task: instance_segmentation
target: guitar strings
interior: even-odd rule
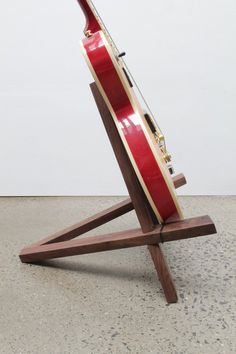
[[[154,120],[154,116],[151,109],[141,90],[139,86],[133,76],[130,70],[125,61],[122,57],[122,60],[126,69],[141,97],[147,109],[151,115]],[[118,54],[120,53],[120,52],[115,43],[111,35],[101,17],[99,13],[92,0],[89,0],[97,16],[99,21],[100,21],[112,43]],[[158,128],[159,132],[163,135],[161,128],[159,126],[156,121],[155,121]]]

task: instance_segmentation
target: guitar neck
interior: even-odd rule
[[[119,54],[118,48],[117,50],[116,46],[106,28],[98,13],[93,4],[92,1],[88,0],[77,0],[85,15],[86,19],[86,26],[84,30],[84,35],[85,33],[86,37],[90,37],[90,36],[98,31],[102,31],[107,39],[113,50],[115,55]]]
[[[84,13],[86,20],[86,24],[84,32],[87,35],[89,35],[89,33],[96,33],[96,32],[101,30],[104,31],[101,21],[100,21],[96,11],[94,8],[93,4],[88,0],[77,0],[81,8]]]

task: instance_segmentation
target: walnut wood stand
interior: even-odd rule
[[[216,229],[210,217],[205,216],[189,219],[182,221],[173,221],[163,225],[159,224],[140,185],[118,133],[111,115],[95,83],[92,83],[90,86],[99,111],[119,165],[129,193],[130,198],[77,224],[72,226],[23,249],[20,254],[20,258],[23,263],[35,263],[48,259],[78,255],[119,249],[147,245],[156,269],[168,303],[174,303],[178,301],[176,290],[166,261],[161,247],[161,243],[202,236],[216,233]],[[71,240],[126,213],[134,209],[138,218],[141,228],[99,236],[89,237],[78,240]],[[176,189],[186,183],[185,177],[181,174],[173,178]]]

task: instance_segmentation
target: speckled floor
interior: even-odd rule
[[[203,214],[210,214],[216,223],[218,235],[175,242],[164,245],[164,250],[170,265],[179,296],[178,304],[167,306],[151,260],[146,247],[75,257],[47,262],[46,267],[25,265],[21,264],[18,258],[19,251],[24,246],[107,207],[120,200],[120,198],[86,198],[0,198],[0,353],[56,354],[68,353],[91,354],[107,353],[122,354],[129,353],[182,354],[227,354],[236,352],[235,341],[234,302],[235,291],[234,276],[234,251],[236,228],[236,197],[181,197],[186,216],[195,216]],[[98,229],[97,233],[120,230],[137,226],[135,215],[131,213]]]

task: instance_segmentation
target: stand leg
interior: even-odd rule
[[[141,229],[129,230],[110,234],[84,238],[80,239],[43,245],[29,248],[23,249],[20,255],[21,261],[25,263],[39,262],[45,260],[78,255],[108,251],[141,246],[151,244],[157,244],[160,240],[161,225],[157,225],[154,231],[145,235]]]
[[[26,248],[33,247],[60,242],[68,241],[73,239],[100,226],[125,214],[133,210],[133,204],[129,198],[115,205],[92,216],[78,223],[59,231],[54,234],[47,237],[41,240],[40,241],[29,246]]]
[[[158,245],[149,245],[148,247],[159,278],[161,284],[167,301],[169,303],[176,303],[178,300],[177,293],[172,279],[171,274],[164,255],[161,248],[160,244],[156,244]]]
[[[36,262],[47,259],[64,257],[82,254],[101,252],[111,250],[135,247],[146,245],[155,245],[161,242],[167,242],[194,237],[207,235],[215,233],[214,225],[209,217],[205,215],[205,217],[194,218],[163,225],[156,225],[154,230],[144,234],[141,229],[128,230],[111,234],[91,237],[75,240],[56,242],[27,247],[21,251],[20,257],[22,262]]]

